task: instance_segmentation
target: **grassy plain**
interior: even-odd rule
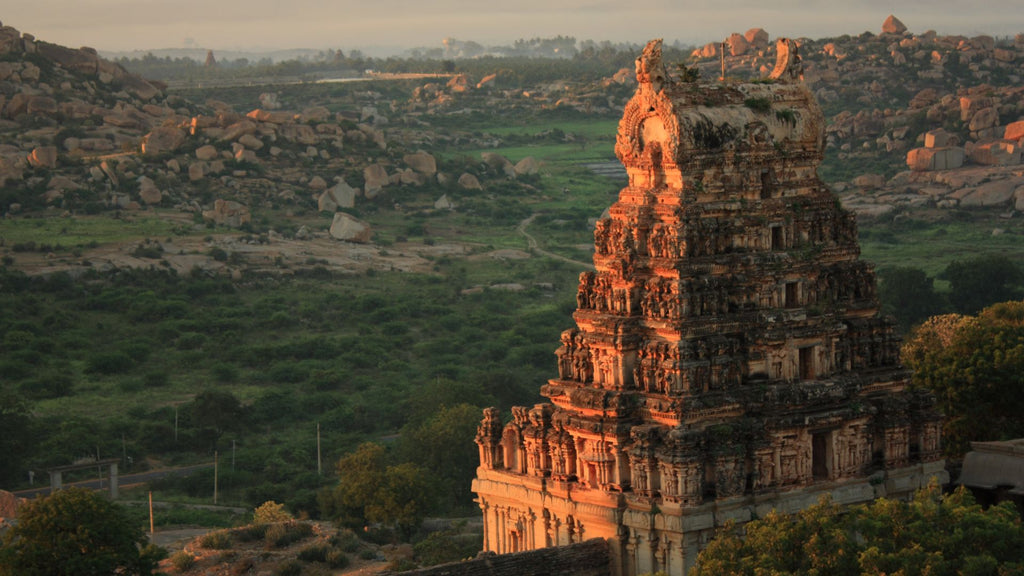
[[[888,222],[868,223],[860,226],[862,257],[879,267],[894,266],[910,266],[922,269],[930,276],[936,276],[955,260],[961,261],[983,255],[996,254],[1006,256],[1016,263],[1024,264],[1024,221],[1002,219],[996,214],[977,213],[966,219],[948,219],[936,222],[909,219],[893,223]],[[936,285],[944,290],[948,286],[940,281]]]
[[[110,215],[77,215],[73,218],[65,218],[42,215],[38,217],[10,219],[0,222],[0,236],[6,246],[31,243],[68,249],[78,247],[94,246],[100,244],[136,242],[146,238],[159,238],[186,233],[191,230],[191,219],[183,220],[180,213],[162,210],[149,212],[123,218]]]

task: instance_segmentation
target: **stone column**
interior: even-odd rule
[[[691,571],[695,564],[700,548],[699,544],[700,538],[700,531],[694,531],[684,535],[681,547],[682,557],[682,571],[677,573],[681,576],[685,576]]]
[[[637,560],[637,574],[648,574],[654,572],[654,551],[652,545],[653,536],[647,529],[642,532],[637,534],[637,540],[636,552]]]
[[[110,495],[112,500],[116,500],[118,497],[119,482],[118,477],[118,464],[115,462],[110,464]]]
[[[51,493],[60,490],[62,487],[62,473],[59,471],[49,471],[50,481]]]

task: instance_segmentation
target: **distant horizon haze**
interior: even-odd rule
[[[699,46],[751,28],[764,28],[773,39],[782,36],[816,38],[879,32],[888,14],[895,14],[914,34],[934,30],[940,34],[1011,36],[1024,32],[1024,13],[1018,0],[986,0],[982,2],[943,0],[869,0],[853,2],[837,0],[776,0],[771,4],[749,0],[695,0],[685,3],[651,0],[636,7],[606,0],[514,0],[489,6],[475,0],[438,0],[421,3],[393,0],[325,2],[321,0],[294,0],[285,3],[267,0],[106,0],[38,0],[10,5],[0,15],[2,23],[46,41],[73,47],[90,46],[106,53],[183,48],[243,51],[302,49],[357,49],[374,56],[394,55],[411,48],[440,46],[444,37],[475,41],[488,46],[507,45],[524,38],[566,36],[582,40],[643,43],[654,37]]]

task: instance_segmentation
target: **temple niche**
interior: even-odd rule
[[[946,481],[939,443],[939,416],[928,393],[909,388],[909,372],[900,365],[898,339],[879,311],[873,268],[860,260],[855,221],[816,174],[823,155],[824,115],[801,80],[797,44],[780,39],[779,62],[770,78],[758,83],[674,83],[661,62],[661,41],[649,42],[637,62],[638,89],[620,120],[615,150],[630,180],[595,231],[594,271],[580,274],[574,328],[564,331],[556,356],[557,376],[541,388],[549,403],[512,409],[511,420],[488,408],[477,434],[481,462],[473,487],[484,515],[484,550],[505,553],[573,543],[596,537],[608,539],[616,576],[662,571],[681,576],[693,566],[698,551],[727,520],[742,523],[776,509],[790,513],[814,503],[825,492],[840,504],[862,503],[880,496],[905,497],[934,477]]]

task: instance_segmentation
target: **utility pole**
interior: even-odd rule
[[[150,490],[148,494],[149,502],[149,514],[150,532],[151,538],[154,533],[154,529],[153,506],[152,493]]]
[[[236,441],[234,438],[232,441],[232,461],[231,468],[232,474],[235,470],[235,459]]]
[[[318,476],[322,475],[321,447],[320,425],[318,420],[316,424],[317,437],[316,435],[317,445],[317,470]]]
[[[721,45],[720,55],[721,71],[720,81],[725,81],[725,52],[727,44],[726,42],[722,42]]]
[[[219,452],[215,451],[215,455],[214,468],[215,472],[214,481],[214,485],[213,504],[216,505],[218,498],[218,453]]]
[[[179,406],[175,405],[174,410],[175,410],[174,427],[174,440],[176,444],[178,440],[178,407]]]

